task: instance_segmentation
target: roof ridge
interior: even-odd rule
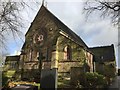
[[[89,47],[89,49],[97,48],[101,48],[110,47],[114,47],[114,44],[111,44],[111,45],[99,46],[93,47]]]
[[[74,32],[65,24],[57,17],[45,7],[44,6],[43,4],[41,7],[42,8],[43,6],[44,10],[45,8],[47,12],[48,11],[53,17],[53,18],[57,19],[60,23],[70,31],[70,35],[71,33],[73,38],[74,37],[75,38],[76,36],[77,40],[79,39],[79,45],[81,40],[84,45],[84,47],[88,48],[88,47],[85,43],[81,38],[80,36],[79,36]],[[62,31],[66,32],[68,31],[64,30]],[[58,24],[58,26],[59,26],[59,25]],[[75,40],[76,40],[76,39],[75,39]]]
[[[40,12],[42,10],[48,12],[48,13],[52,18],[53,20],[54,18],[54,22],[56,22],[57,27],[58,25],[58,29],[60,26],[60,30],[61,29],[68,34],[70,35],[68,36],[71,36],[74,40],[75,41],[80,45],[86,48],[88,48],[88,47],[85,43],[81,38],[80,36],[79,36],[74,32],[65,24],[57,17],[51,12],[42,4],[40,8],[33,21],[34,22],[35,21],[37,16]],[[32,25],[33,24],[31,24],[26,34],[24,35],[26,36],[30,29]],[[65,30],[61,28],[67,28]]]

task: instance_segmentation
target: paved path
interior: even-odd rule
[[[112,84],[112,85],[109,86],[109,89],[112,90],[110,89],[120,90],[120,76],[117,76],[115,80]]]

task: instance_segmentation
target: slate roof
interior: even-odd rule
[[[115,54],[114,49],[114,45],[113,44],[110,46],[105,46],[97,47],[89,48],[89,50],[93,53],[94,57],[94,61],[97,62],[106,62],[115,61]]]
[[[14,56],[6,56],[5,62],[10,61],[19,61],[20,60],[20,56],[18,55]]]
[[[34,24],[35,20],[40,17],[38,16],[41,15],[42,15],[43,18],[46,14],[54,21],[58,28],[66,33],[77,43],[81,46],[87,49],[88,47],[80,37],[76,34],[62,22],[54,15],[45,7],[42,5],[35,18],[32,24],[30,25]],[[31,25],[27,33],[26,34],[30,31]],[[61,10],[61,12],[62,12],[62,11]]]

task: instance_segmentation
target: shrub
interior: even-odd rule
[[[2,86],[6,86],[7,82],[9,78],[4,75],[3,73],[2,76]]]
[[[90,88],[96,88],[101,86],[104,87],[107,83],[107,82],[104,76],[95,72],[86,72],[88,73],[84,73],[80,75],[80,83],[83,87]]]
[[[106,83],[106,81],[103,75],[96,73],[91,73],[87,72],[86,75],[86,80],[87,86],[91,88],[92,87],[93,88],[99,86],[104,86]]]
[[[15,73],[15,71],[10,70],[8,71],[2,72],[2,86],[5,86],[6,87],[8,83],[8,82],[12,80]]]

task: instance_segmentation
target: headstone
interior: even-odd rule
[[[84,72],[84,68],[82,67],[71,67],[71,72],[70,70],[71,76],[70,80],[72,85],[73,83],[74,85],[77,84],[81,74]]]
[[[14,87],[10,90],[38,90],[38,86],[28,85],[20,85],[18,86]]]
[[[41,84],[40,82],[40,88],[43,90],[45,90],[49,88],[53,90],[56,90],[57,88],[57,69],[43,69],[41,72],[41,82],[40,80]]]

